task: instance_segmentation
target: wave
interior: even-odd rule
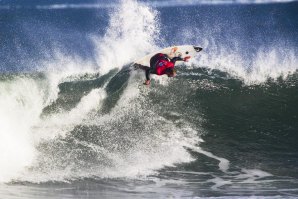
[[[184,40],[189,33],[186,27],[181,28],[182,39],[178,41],[182,43],[200,42],[206,50],[201,53],[196,60],[178,68],[178,75],[175,80],[162,77],[153,77],[152,86],[150,90],[142,85],[144,74],[140,72],[127,70],[129,63],[147,53],[166,46],[161,29],[161,15],[151,7],[136,1],[124,1],[108,12],[109,21],[102,36],[94,34],[89,35],[95,47],[95,54],[92,61],[63,53],[57,50],[50,59],[38,61],[39,67],[44,69],[40,73],[3,75],[0,84],[0,121],[6,125],[0,125],[0,147],[0,178],[0,182],[27,181],[36,183],[52,181],[68,181],[85,178],[145,178],[151,175],[158,175],[158,171],[166,167],[174,167],[180,164],[196,161],[194,154],[200,153],[218,162],[218,171],[226,174],[230,171],[230,161],[206,151],[199,147],[202,142],[201,135],[208,133],[202,126],[207,117],[203,111],[202,101],[215,108],[217,103],[211,103],[207,95],[215,91],[215,99],[226,94],[230,105],[239,104],[239,101],[230,102],[229,95],[253,92],[255,90],[261,93],[269,88],[273,90],[284,90],[297,86],[296,72],[298,65],[295,49],[288,48],[285,52],[274,46],[268,49],[259,48],[253,61],[247,63],[242,53],[218,47],[208,40]],[[271,175],[258,170],[244,170],[242,173],[249,177],[257,174],[261,178]],[[55,9],[78,8],[67,5],[63,6],[45,7],[39,9]],[[221,186],[222,180],[215,177],[215,188]],[[270,84],[270,79],[279,79],[283,79]],[[91,8],[95,5],[84,4],[85,8]],[[241,95],[240,100],[247,98]]]
[[[79,58],[66,55],[57,51],[51,59],[38,62],[41,67],[46,69],[39,74],[33,75],[13,74],[6,77],[12,81],[1,81],[1,108],[0,119],[8,125],[1,126],[1,138],[3,142],[0,154],[1,162],[6,161],[1,165],[0,182],[20,181],[41,182],[52,181],[64,181],[91,176],[103,178],[125,177],[132,178],[149,175],[166,166],[172,166],[177,163],[188,162],[194,160],[184,147],[194,145],[198,142],[197,131],[186,124],[178,126],[152,110],[148,111],[145,95],[142,96],[134,78],[130,78],[129,73],[117,72],[131,60],[143,55],[155,48],[154,43],[159,30],[156,21],[157,13],[151,9],[134,1],[127,1],[111,12],[109,27],[103,37],[92,36],[94,42],[99,50],[96,58],[97,64],[87,62]],[[123,55],[116,59],[114,55]],[[160,131],[161,127],[166,129]],[[131,8],[135,12],[130,12]],[[132,48],[127,48],[130,44]],[[8,116],[7,112],[12,112]],[[166,153],[167,158],[163,158]],[[100,68],[96,68],[99,64]]]
[[[197,153],[202,154],[218,162],[218,170],[228,175],[232,163],[228,160],[203,150],[199,145],[202,141],[201,135],[207,133],[201,125],[208,122],[202,106],[215,107],[217,103],[208,99],[208,94],[218,93],[222,100],[227,96],[230,102],[227,106],[231,106],[232,111],[242,99],[248,96],[254,96],[254,101],[263,100],[265,104],[275,102],[285,103],[289,99],[293,100],[296,96],[280,96],[274,92],[268,101],[264,101],[264,93],[271,91],[277,91],[290,94],[297,84],[297,74],[290,79],[288,83],[285,81],[269,83],[264,86],[245,86],[238,79],[229,78],[229,75],[216,70],[202,69],[190,69],[186,70],[181,65],[178,69],[179,76],[175,80],[163,79],[153,77],[152,86],[150,90],[142,86],[143,74],[136,71],[130,72],[126,70],[112,71],[104,75],[94,74],[79,74],[74,77],[60,81],[57,86],[59,90],[56,97],[48,104],[50,80],[46,75],[8,77],[12,81],[2,82],[0,88],[3,94],[0,99],[1,112],[0,119],[8,125],[1,126],[2,149],[0,154],[1,160],[6,159],[5,163],[1,164],[1,182],[20,181],[26,181],[37,183],[52,181],[58,181],[67,182],[79,179],[90,178],[117,178],[142,179],[148,176],[159,175],[157,171],[165,167],[174,167],[180,164],[192,162],[196,160],[192,154]],[[269,107],[259,114],[272,114]],[[238,93],[237,97],[232,102],[229,96]],[[214,178],[215,187],[223,185]],[[3,155],[10,155],[9,160]],[[8,111],[14,106],[14,111]],[[165,80],[168,84],[161,82]],[[253,112],[255,116],[259,113]]]

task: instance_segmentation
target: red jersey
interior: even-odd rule
[[[170,61],[166,59],[165,59],[164,55],[160,53],[155,56],[154,57],[158,59],[154,66],[156,74],[158,75],[162,75],[166,74],[166,72],[168,68],[172,68],[173,69],[175,64]]]

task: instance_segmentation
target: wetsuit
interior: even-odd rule
[[[180,57],[175,57],[171,59],[166,55],[161,53],[159,53],[155,55],[150,59],[150,69],[149,66],[146,70],[146,79],[149,80],[150,80],[150,73],[160,75],[168,74],[166,73],[170,70],[168,69],[174,69],[175,63],[176,61],[180,61],[184,60]]]

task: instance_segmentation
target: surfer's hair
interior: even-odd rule
[[[168,76],[169,77],[174,77],[176,74],[176,70],[172,68],[168,68],[166,71],[166,73]]]

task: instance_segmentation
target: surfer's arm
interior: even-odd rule
[[[176,61],[186,61],[187,62],[189,60],[190,56],[188,56],[184,58],[180,57],[175,57],[171,59],[171,61],[174,65]]]
[[[155,72],[157,71],[153,72],[155,71],[153,69],[148,67],[145,71],[146,80],[144,84],[147,85],[151,84],[150,83],[150,73],[155,74],[159,74]]]
[[[182,61],[184,60],[180,57],[175,57],[170,60],[174,65],[176,61]]]
[[[175,57],[171,59],[171,61],[174,65],[176,62],[177,61],[184,61],[184,59],[180,57]]]

